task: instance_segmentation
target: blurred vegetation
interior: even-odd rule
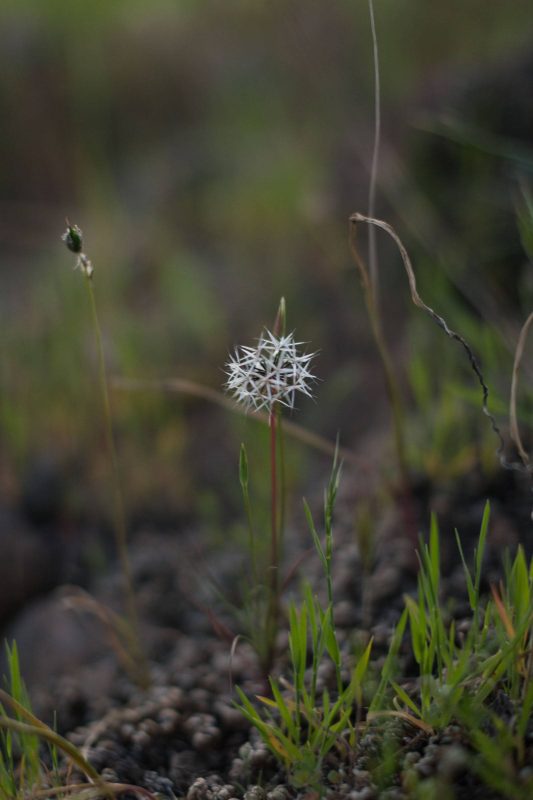
[[[1,314],[0,484],[9,499],[20,497],[30,468],[45,454],[63,474],[65,514],[106,513],[108,472],[96,379],[96,357],[84,287],[60,241],[65,215],[81,226],[95,270],[95,286],[111,374],[148,379],[181,376],[220,388],[228,350],[255,337],[272,318],[282,293],[288,299],[289,327],[321,353],[316,365],[321,378],[316,403],[302,403],[297,422],[349,444],[388,416],[356,274],[347,247],[348,214],[366,209],[373,128],[372,55],[367,3],[345,0],[326,4],[315,0],[139,2],[135,0],[74,4],[61,0],[4,0],[0,6],[0,224]],[[383,136],[377,211],[398,227],[412,255],[423,296],[479,347],[497,391],[496,413],[504,415],[516,332],[533,299],[530,257],[533,225],[524,200],[533,165],[530,147],[533,124],[526,88],[531,77],[532,1],[455,0],[436,6],[420,0],[376,0],[383,92]],[[224,519],[239,502],[236,477],[239,441],[250,441],[250,458],[261,459],[263,433],[257,424],[190,398],[153,391],[114,393],[113,403],[126,490],[133,515],[200,515],[207,522]],[[406,360],[399,333],[407,332],[411,357],[411,398],[424,412],[414,424],[412,449],[424,468],[438,470],[438,460],[467,465],[483,420],[470,423],[468,391],[472,382],[447,342],[410,308],[396,254],[380,240],[381,294],[387,330],[402,365]],[[305,480],[309,452],[298,445],[291,454],[292,480]]]

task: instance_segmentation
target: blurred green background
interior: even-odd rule
[[[374,88],[368,4],[362,0],[226,0],[0,1],[0,314],[1,318],[0,485],[7,503],[24,500],[40,514],[39,491],[53,495],[62,517],[71,521],[105,514],[110,497],[93,332],[83,281],[60,239],[66,217],[81,226],[95,270],[95,288],[111,375],[152,380],[181,376],[220,390],[227,353],[238,343],[250,343],[273,318],[281,295],[287,298],[289,328],[318,352],[316,402],[301,402],[296,421],[334,440],[339,429],[344,445],[356,447],[371,427],[389,424],[382,381],[347,240],[347,219],[354,210],[366,211],[373,136]],[[533,165],[533,2],[493,0],[375,0],[381,66],[383,136],[376,212],[396,226],[413,256],[422,294],[477,346],[495,390],[495,410],[504,420],[514,342],[533,298],[531,213],[527,203]],[[237,474],[238,443],[248,440],[261,486],[263,433],[255,423],[191,397],[149,390],[112,394],[119,451],[131,519],[222,519],[239,506]],[[399,259],[389,243],[379,238],[381,296],[387,329],[415,415],[410,438],[415,466],[429,470],[471,464],[473,442],[487,431],[479,415],[477,390],[461,356],[419,311],[411,310]],[[314,463],[302,446],[291,451],[294,481],[303,481]]]

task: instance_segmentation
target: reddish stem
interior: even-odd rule
[[[277,634],[279,603],[278,594],[279,580],[278,525],[277,480],[277,424],[276,413],[274,409],[269,414],[270,434],[271,481],[271,545],[268,607],[266,621],[266,632],[267,645],[265,653],[265,660],[263,664],[264,675],[268,686],[268,678],[273,664]]]
[[[277,611],[278,562],[278,541],[277,478],[277,424],[276,413],[273,408],[270,413],[270,446],[271,468],[271,579],[272,605]]]

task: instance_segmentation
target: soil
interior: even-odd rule
[[[142,786],[161,797],[194,800],[313,800],[321,795],[313,785],[295,785],[234,705],[236,684],[251,698],[266,691],[254,651],[243,639],[232,649],[232,639],[239,631],[236,616],[221,596],[235,603],[246,564],[236,548],[215,548],[199,531],[145,530],[136,533],[130,548],[144,643],[150,666],[150,688],[141,691],[124,671],[99,610],[121,608],[120,575],[110,572],[91,582],[88,594],[65,584],[45,593],[24,606],[5,629],[6,638],[18,641],[24,674],[30,688],[34,710],[49,723],[56,717],[58,729],[76,744],[106,779]],[[462,568],[457,555],[453,527],[459,527],[465,554],[472,557],[486,497],[491,499],[491,525],[485,565],[486,588],[501,576],[501,556],[505,546],[512,551],[520,541],[530,555],[533,542],[528,489],[518,475],[498,471],[490,481],[475,473],[439,492],[423,481],[393,502],[376,500],[375,517],[379,519],[370,553],[363,559],[353,525],[361,492],[366,496],[370,488],[346,467],[336,509],[334,569],[335,618],[348,676],[354,650],[373,635],[373,660],[379,668],[388,649],[393,628],[403,608],[403,594],[416,591],[416,542],[405,518],[420,531],[428,528],[428,508],[439,512],[444,577],[443,596],[453,597],[458,628],[468,613]],[[463,730],[455,723],[432,735],[399,720],[368,724],[355,748],[347,748],[342,756],[335,748],[324,762],[321,781],[325,798],[359,800],[409,798],[409,776],[434,780],[451,791],[451,797],[488,800],[501,796],[491,792],[472,769],[472,756]],[[326,588],[307,530],[295,525],[287,538],[287,564],[296,564],[285,595],[297,597],[302,576],[308,578],[321,596]],[[286,630],[279,635],[276,674],[290,678]],[[503,695],[493,700],[502,719],[509,720],[514,712],[510,701]],[[384,737],[396,753],[396,766],[387,774],[383,748]],[[406,648],[401,669],[407,682],[415,682],[415,670]],[[334,690],[332,670],[326,660],[319,675],[320,685]],[[533,764],[533,728],[529,735],[526,763]],[[315,506],[319,513],[321,499],[318,491]]]

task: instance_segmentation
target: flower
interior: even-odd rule
[[[308,382],[316,380],[309,370],[309,364],[315,354],[298,354],[297,348],[303,343],[295,342],[293,332],[285,336],[277,336],[265,329],[259,339],[256,347],[244,347],[236,348],[235,352],[226,365],[227,380],[224,388],[249,410],[257,411],[263,409],[271,413],[275,403],[294,409],[295,393],[299,392],[312,397]]]

